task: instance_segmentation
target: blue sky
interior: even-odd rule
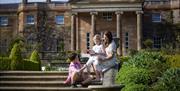
[[[18,3],[22,1],[23,0],[0,0],[0,4],[7,3]],[[45,2],[47,0],[28,0],[28,2]],[[69,1],[67,0],[51,0],[54,1]]]

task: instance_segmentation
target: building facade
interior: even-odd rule
[[[0,7],[0,15],[1,23],[0,30],[1,34],[0,39],[1,39],[0,44],[1,44],[0,48],[2,54],[8,52],[8,47],[11,43],[17,37],[22,37],[25,41],[27,45],[27,52],[29,52],[33,50],[36,46],[40,45],[42,46],[40,50],[42,54],[47,55],[55,53],[59,52],[57,51],[67,50],[71,47],[69,46],[70,42],[70,33],[67,31],[70,31],[70,23],[69,12],[68,14],[69,9],[66,2],[51,2],[51,0],[47,0],[46,2],[28,2],[28,0],[22,0],[22,2],[17,4],[2,4]],[[63,46],[63,49],[60,47]]]
[[[144,46],[142,42],[149,38],[153,40],[153,48],[161,48],[161,37],[157,36],[158,29],[155,27],[159,24],[167,21],[175,24],[180,22],[180,0],[70,0],[67,2],[53,2],[50,0],[46,0],[46,2],[28,2],[28,0],[22,0],[22,2],[17,4],[4,4],[0,5],[0,54],[7,53],[8,47],[14,39],[18,36],[23,37],[28,46],[28,50],[30,51],[39,43],[41,43],[41,52],[44,53],[43,55],[56,53],[62,50],[79,50],[83,52],[87,49],[91,48],[93,45],[92,37],[97,33],[102,35],[106,31],[111,31],[115,39],[118,46],[117,52],[121,55],[126,55],[130,49],[141,50]]]

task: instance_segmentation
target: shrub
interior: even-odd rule
[[[169,55],[168,57],[167,64],[172,68],[180,68],[180,55],[176,54],[177,55]]]
[[[0,57],[0,70],[10,70],[11,69],[10,65],[11,63],[11,59],[7,57]]]
[[[11,62],[11,70],[20,70],[21,68],[20,63],[21,65],[22,59],[21,52],[19,44],[15,44],[12,49],[9,57],[12,61]]]
[[[169,68],[166,63],[167,59],[164,55],[158,52],[153,52],[141,51],[132,57],[130,57],[128,61],[123,63],[123,64],[119,72],[116,77],[116,81],[119,83],[125,84],[126,88],[126,89],[135,88],[136,88],[135,86],[139,86],[139,84],[141,84],[147,86],[148,90],[150,88],[152,84],[156,83],[158,79],[158,77],[161,77],[163,72],[167,70]],[[136,85],[132,85],[135,87],[128,87],[130,83],[134,83]],[[136,87],[138,88],[140,87]],[[132,91],[134,91],[133,89]]]
[[[8,51],[11,52],[12,49],[15,44],[20,44],[25,41],[22,37],[19,36],[17,37],[13,40],[12,41],[10,44]]]
[[[30,60],[31,61],[35,63],[38,63],[39,65],[39,70],[41,70],[41,61],[37,50],[34,50],[31,55]]]
[[[40,71],[42,69],[39,69],[39,63],[37,62],[32,61],[28,60],[23,60],[22,69],[22,70],[31,71]]]
[[[158,81],[154,87],[153,88],[154,91],[179,91],[180,87],[180,68],[173,68],[169,69],[163,73],[162,77],[160,77]]]
[[[145,47],[150,49],[151,47],[152,49],[153,41],[150,39],[145,40],[143,43],[145,46]]]
[[[143,85],[150,83],[151,79],[150,76],[150,72],[146,69],[138,68],[136,67],[123,65],[122,69],[120,71],[116,77],[118,83],[126,84],[130,83],[141,84],[145,84]]]
[[[167,58],[163,57],[165,56],[158,52],[150,52],[142,51],[138,53],[136,53],[138,54],[134,56],[129,59],[128,64],[128,65],[132,65],[139,68],[151,69],[149,70],[154,69],[159,69],[161,71],[165,70],[166,68],[167,70],[166,62]]]
[[[123,91],[148,91],[148,86],[141,84],[130,83],[126,85],[122,90]]]

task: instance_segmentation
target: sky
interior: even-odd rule
[[[18,3],[22,1],[23,0],[0,0],[0,4],[7,3]],[[28,0],[28,2],[45,2],[47,0]],[[54,1],[69,1],[67,0],[51,0]]]

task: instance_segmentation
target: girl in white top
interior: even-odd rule
[[[92,49],[93,50],[88,50],[87,53],[90,54],[89,61],[88,59],[87,63],[79,70],[82,71],[86,68],[87,68],[88,72],[90,68],[92,64],[93,64],[93,65],[95,69],[96,76],[96,80],[100,80],[101,77],[102,79],[102,75],[100,74],[101,70],[101,68],[99,64],[98,57],[98,56],[105,55],[105,50],[102,44],[101,43],[101,38],[99,34],[96,34],[93,39],[93,40],[95,44]]]

